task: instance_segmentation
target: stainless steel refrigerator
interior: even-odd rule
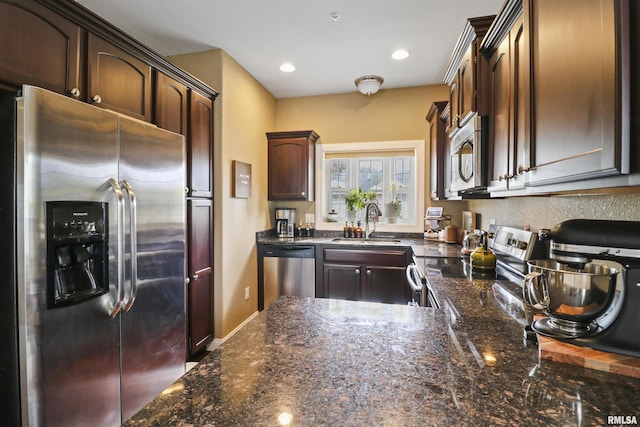
[[[22,425],[73,426],[119,426],[185,372],[185,149],[183,137],[148,124],[35,87],[25,86],[15,104],[15,182],[14,189],[15,239],[11,246],[15,251],[14,295],[16,308],[18,384],[9,384],[7,389],[16,391],[20,396],[10,396],[9,402],[18,402]],[[0,297],[11,296],[12,292],[5,289]]]

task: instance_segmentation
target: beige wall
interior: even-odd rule
[[[195,54],[179,55],[168,59],[220,92],[214,104],[215,127],[214,142],[215,225],[214,298],[214,325],[216,338],[224,338],[244,321],[257,311],[257,272],[255,232],[271,228],[267,200],[267,153],[265,131],[275,128],[275,98],[223,50],[213,50]],[[232,176],[231,171],[233,159],[252,164],[252,193],[249,199],[231,198]],[[245,286],[250,288],[250,298],[245,302],[244,295]]]
[[[384,89],[373,95],[368,97],[357,92],[355,86],[353,92],[344,94],[280,99],[276,101],[276,131],[312,129],[318,133],[323,144],[405,140],[424,140],[427,159],[429,150],[428,140],[429,136],[428,123],[425,118],[432,102],[446,100],[448,96],[448,88],[444,85],[434,85],[395,89]],[[288,205],[297,209],[298,217],[305,213],[313,212],[313,203],[289,203],[277,202],[271,207]],[[450,208],[460,212],[455,204]],[[430,198],[424,197],[428,206]],[[425,196],[430,193],[427,185]]]

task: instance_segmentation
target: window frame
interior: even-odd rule
[[[316,185],[315,192],[316,196],[315,207],[315,228],[319,230],[342,230],[344,223],[327,221],[329,201],[327,201],[324,187],[328,181],[329,170],[325,170],[325,161],[327,154],[335,155],[361,153],[363,157],[375,157],[377,152],[382,153],[403,150],[412,152],[415,159],[415,171],[414,178],[415,194],[414,207],[414,222],[382,223],[378,223],[376,227],[378,231],[394,232],[398,233],[405,232],[424,232],[424,219],[425,163],[425,140],[400,140],[398,141],[387,141],[327,144],[321,143],[316,145],[316,172],[315,181]],[[385,207],[379,206],[383,211]]]

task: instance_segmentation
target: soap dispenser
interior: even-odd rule
[[[470,256],[472,270],[492,271],[495,270],[496,264],[496,257],[494,253],[488,247],[488,236],[486,231],[482,231],[482,237],[481,242],[475,250]]]

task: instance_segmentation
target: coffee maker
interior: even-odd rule
[[[275,208],[275,226],[276,234],[280,237],[294,237],[296,211],[295,208],[283,208]]]
[[[551,230],[540,230],[538,238],[550,241],[549,259],[529,262],[529,273],[526,277],[523,289],[525,300],[548,316],[532,323],[531,328],[539,334],[577,345],[604,351],[640,357],[640,222],[576,219],[560,223]]]

